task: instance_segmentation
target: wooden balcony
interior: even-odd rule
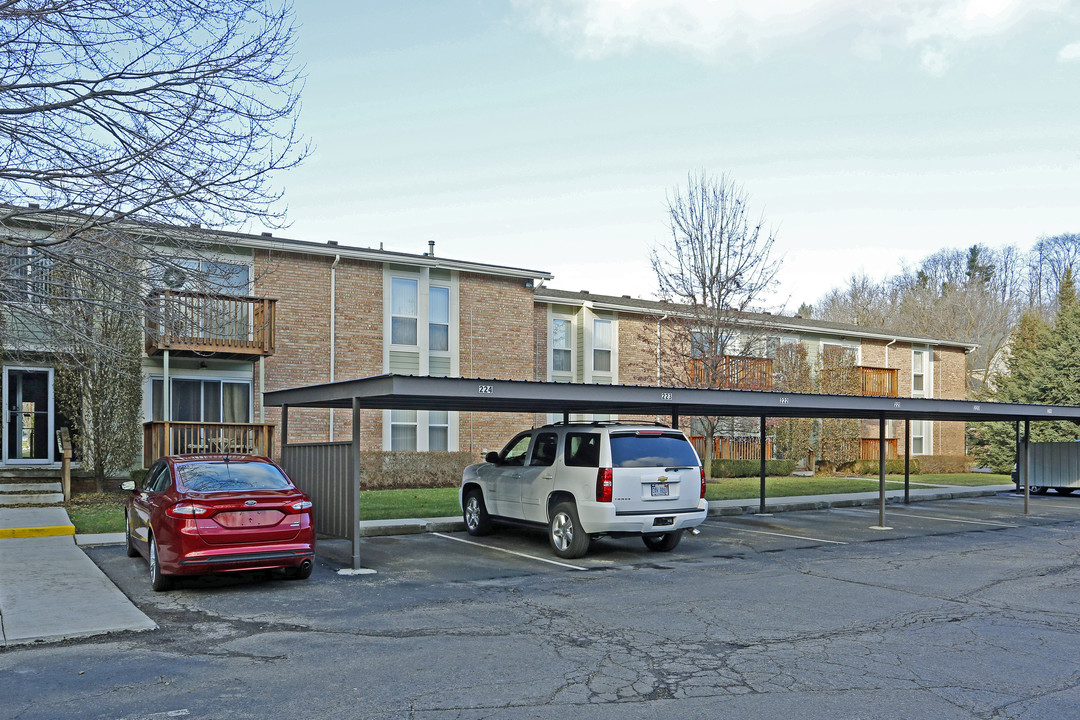
[[[713,437],[713,459],[760,460],[760,439]],[[690,440],[701,459],[705,456],[706,439],[701,436],[690,436]],[[772,439],[766,439],[766,460],[772,459]]]
[[[862,366],[850,366],[825,369],[822,373],[823,392],[833,394],[858,394],[863,396],[884,397],[898,397],[898,370],[891,368],[881,368]]]
[[[274,353],[276,300],[269,299],[164,290],[153,292],[148,300],[146,354],[154,355],[166,350],[183,353],[215,354],[233,357],[268,356]]]
[[[709,384],[702,359],[693,359],[691,367],[691,376],[692,384],[698,387],[710,387],[714,389],[771,390],[773,376],[771,359],[765,358],[734,356],[724,356],[718,366],[713,382]]]
[[[274,445],[274,424],[256,423],[216,423],[161,421],[144,422],[144,463],[147,468],[160,456],[174,454],[231,453],[271,456]]]
[[[860,442],[859,459],[875,460],[879,460],[880,438],[861,438]],[[885,439],[885,459],[896,459],[897,455],[898,440],[894,438],[890,439]]]

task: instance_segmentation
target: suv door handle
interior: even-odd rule
[[[542,479],[549,480],[550,480],[554,479],[554,475],[549,474],[547,475],[542,476]]]

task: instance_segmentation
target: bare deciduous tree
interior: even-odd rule
[[[684,385],[713,388],[745,386],[754,365],[730,362],[729,356],[745,352],[752,343],[754,331],[745,317],[774,285],[781,261],[771,258],[776,232],[765,229],[764,215],[752,217],[745,189],[724,174],[717,178],[702,172],[688,176],[685,188],[675,188],[668,198],[668,216],[671,235],[667,242],[653,250],[651,259],[662,299],[680,304],[683,311],[673,316],[666,346],[674,382]],[[721,422],[719,418],[703,418],[707,464],[712,460],[712,440]]]
[[[289,0],[239,0],[227,3],[202,3],[191,0],[12,0],[0,3],[0,131],[6,139],[0,149],[0,199],[0,282],[7,289],[0,298],[1,344],[10,347],[26,338],[18,326],[40,332],[53,328],[78,337],[81,328],[61,325],[68,312],[51,319],[36,311],[35,295],[47,295],[50,301],[86,301],[61,280],[92,255],[95,272],[113,258],[117,275],[140,274],[144,279],[182,270],[175,258],[208,256],[207,242],[187,229],[237,227],[254,218],[271,227],[282,223],[281,191],[274,184],[275,174],[298,164],[309,151],[295,129],[302,79],[293,62],[293,16]],[[122,308],[138,308],[145,286],[122,284],[140,295],[121,298]],[[227,246],[225,236],[210,240]]]

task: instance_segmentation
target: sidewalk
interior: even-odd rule
[[[0,648],[42,640],[53,641],[117,631],[154,629],[156,625],[129,600],[77,545],[74,539],[74,529],[65,511],[57,507],[0,507]]]

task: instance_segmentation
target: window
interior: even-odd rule
[[[910,424],[911,432],[911,453],[914,455],[921,455],[925,454],[926,442],[925,434],[926,432],[925,421],[917,420],[912,420]]]
[[[541,433],[537,437],[530,465],[535,466],[549,466],[553,465],[556,457],[558,446],[558,436],[554,433]]]
[[[251,383],[214,379],[171,378],[171,411],[169,421],[243,423],[250,423],[251,397]],[[151,378],[151,418],[156,421],[164,421],[163,377]]]
[[[432,451],[448,451],[449,428],[448,411],[429,411],[428,416],[428,449]]]
[[[39,303],[47,301],[51,292],[53,262],[33,248],[13,248],[0,245],[3,249],[6,267],[3,273],[11,282],[6,282],[1,294],[7,302],[20,302]]]
[[[515,438],[508,443],[502,454],[501,460],[502,464],[511,465],[523,465],[531,442],[531,436],[527,433]]]
[[[572,372],[572,323],[569,319],[554,318],[552,322],[552,372]]]
[[[926,375],[928,367],[928,351],[924,350],[914,350],[912,358],[912,396],[922,396],[926,395]]]
[[[168,265],[156,269],[162,274],[158,281],[168,289],[202,293],[211,292],[234,296],[247,296],[250,288],[250,270],[246,264],[231,263],[179,258],[168,261]]]
[[[596,319],[594,323],[593,342],[593,371],[598,372],[611,372],[612,336],[612,322],[608,320],[602,320]]]
[[[655,433],[639,433],[635,434],[611,434],[610,443],[613,467],[618,468],[651,467],[665,466],[674,467],[696,467],[699,463],[692,446],[682,435]]]
[[[391,410],[391,451],[417,451],[417,410]]]
[[[446,287],[431,286],[429,292],[429,351],[449,351],[449,316],[450,290]]]
[[[394,277],[392,281],[391,288],[391,343],[397,345],[416,346],[417,342],[418,280]]]
[[[572,433],[566,434],[564,453],[564,461],[567,467],[599,467],[600,450],[600,435],[595,433]]]

